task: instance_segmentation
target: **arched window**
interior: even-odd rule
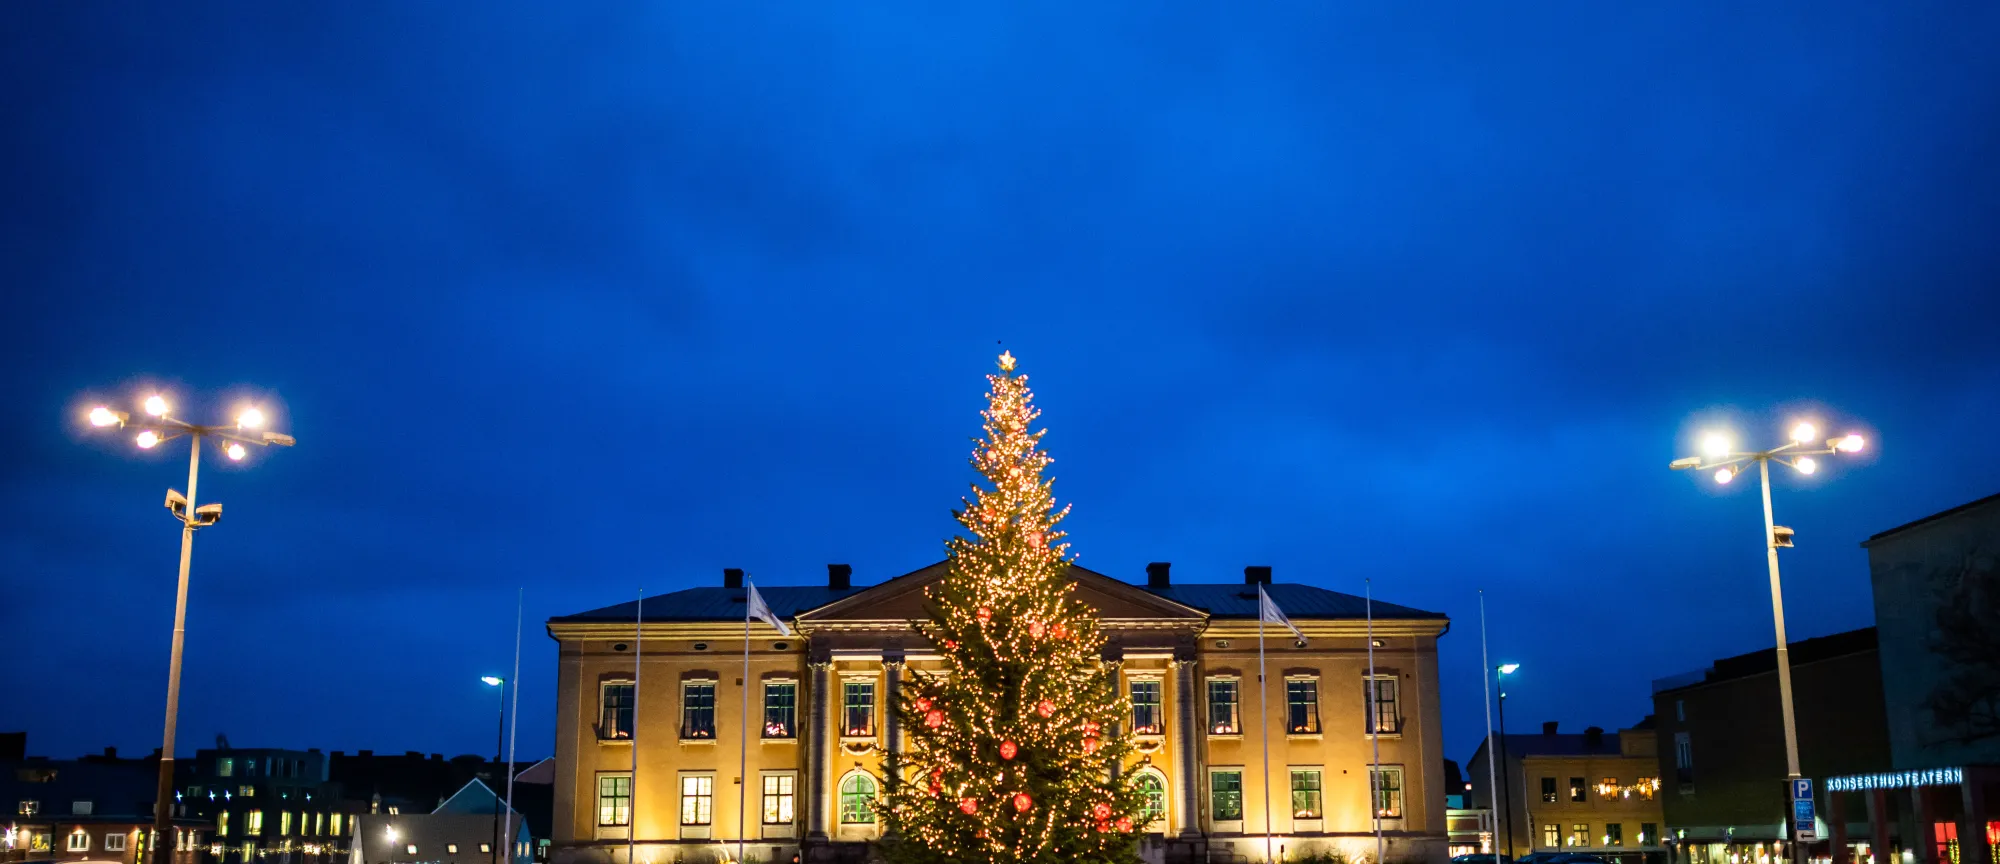
[[[873,805],[877,792],[876,782],[870,775],[857,771],[842,779],[839,788],[839,821],[844,824],[868,824],[876,821]]]
[[[1166,828],[1165,822],[1167,802],[1165,781],[1162,775],[1152,770],[1145,770],[1136,774],[1133,779],[1134,787],[1142,793],[1144,798],[1138,821],[1148,830],[1162,833]]]

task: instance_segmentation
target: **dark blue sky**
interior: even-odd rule
[[[181,742],[482,752],[491,748],[492,694],[474,681],[507,663],[516,589],[528,596],[522,751],[550,752],[555,654],[538,621],[748,569],[766,583],[819,580],[834,561],[872,582],[939,559],[999,338],[1034,376],[1080,563],[1131,580],[1162,559],[1185,581],[1235,580],[1249,563],[1297,580],[1452,614],[1444,656],[1449,756],[1465,758],[1480,734],[1476,589],[1488,589],[1494,657],[1525,663],[1509,719],[1621,726],[1648,712],[1649,680],[1771,643],[1755,486],[1723,489],[1665,468],[1711,417],[1775,443],[1795,410],[1871,435],[1866,458],[1777,484],[1779,519],[1800,533],[1787,565],[1791,629],[1802,638],[1871,622],[1863,537],[2000,488],[2000,52],[2000,7],[1857,2],[1774,9],[1700,4],[1001,4],[611,5],[339,3],[158,8],[66,1],[0,7],[0,342],[6,354],[0,497],[0,621],[11,649],[0,721],[49,755],[157,746],[177,545],[160,490],[184,484],[184,450],[147,454],[77,427],[85,400],[163,384],[184,403],[261,395],[300,446],[205,472],[200,497],[225,501],[229,517],[197,542]]]

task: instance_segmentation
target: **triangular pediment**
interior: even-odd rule
[[[797,616],[797,620],[805,627],[816,623],[906,621],[928,618],[924,590],[948,573],[948,561],[940,561]],[[1139,588],[1088,569],[1070,565],[1068,574],[1077,583],[1076,599],[1096,609],[1101,620],[1108,622],[1126,620],[1202,622],[1207,616],[1202,611],[1150,593]]]

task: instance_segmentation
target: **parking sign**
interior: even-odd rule
[[[1814,842],[1817,838],[1812,780],[1803,778],[1790,781],[1793,806],[1793,827],[1796,842]]]

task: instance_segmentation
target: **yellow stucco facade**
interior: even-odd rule
[[[558,862],[693,862],[733,860],[741,837],[747,860],[768,862],[862,860],[880,827],[866,811],[866,792],[879,789],[883,758],[903,741],[889,707],[909,670],[933,668],[940,662],[912,625],[924,618],[922,590],[945,571],[941,563],[865,588],[847,588],[845,571],[833,573],[826,588],[759,587],[795,633],[784,637],[763,622],[751,625],[747,676],[741,585],[695,589],[646,600],[646,623],[632,621],[633,604],[549,621],[549,633],[560,644],[554,842]],[[1288,613],[1307,638],[1302,646],[1283,627],[1266,626],[1266,684],[1259,693],[1255,578],[1268,579],[1269,568],[1249,568],[1246,584],[1170,586],[1160,564],[1156,583],[1142,587],[1072,567],[1079,599],[1097,609],[1109,642],[1104,655],[1139,702],[1129,729],[1140,752],[1127,768],[1157,785],[1160,813],[1142,849],[1153,860],[1204,860],[1211,852],[1265,858],[1264,778],[1269,774],[1271,853],[1283,845],[1289,857],[1337,846],[1353,861],[1374,860],[1375,826],[1370,807],[1370,766],[1379,758],[1385,785],[1382,829],[1389,861],[1443,861],[1446,842],[1436,647],[1448,624],[1443,616],[1403,609],[1372,624],[1382,735],[1370,735],[1365,690],[1370,677],[1368,622],[1351,615],[1360,599],[1301,585],[1270,586],[1282,606],[1289,596],[1306,611]]]

